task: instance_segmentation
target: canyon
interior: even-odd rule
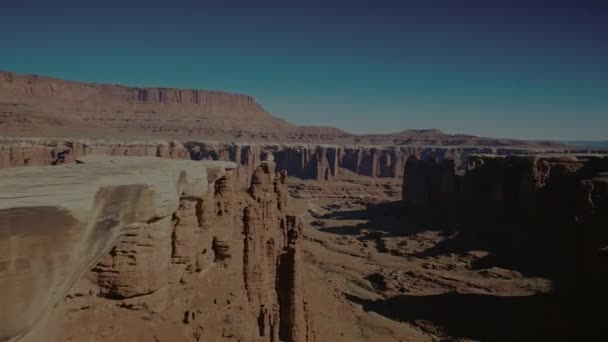
[[[33,75],[23,75],[0,71],[0,137],[0,168],[25,165],[43,165],[70,162],[81,156],[92,154],[151,156],[199,160],[228,160],[238,163],[239,181],[244,186],[250,179],[251,173],[265,156],[272,154],[279,170],[303,179],[332,180],[342,173],[352,173],[364,176],[402,178],[407,158],[414,155],[424,158],[453,159],[460,170],[464,167],[462,160],[472,154],[514,155],[604,153],[608,151],[594,148],[574,148],[554,142],[486,138],[459,134],[446,134],[436,129],[418,130],[405,130],[399,133],[356,135],[331,127],[296,126],[271,115],[250,96],[212,91],[163,88],[142,88],[74,82]]]
[[[287,171],[289,175],[304,179],[327,181],[338,178],[340,174],[352,174],[377,178],[402,178],[407,160],[411,155],[423,158],[448,159],[453,160],[459,170],[464,169],[467,156],[481,154],[511,155],[564,154],[593,154],[602,155],[608,151],[588,149],[508,148],[486,147],[380,146],[356,146],[273,143],[264,143],[260,144],[180,141],[174,140],[138,141],[124,141],[112,139],[14,138],[0,138],[0,168],[29,165],[33,166],[72,163],[79,157],[87,155],[138,156],[152,156],[176,159],[207,160],[221,160],[235,162],[238,166],[238,177],[240,184],[247,184],[253,171],[267,156],[271,155],[279,170]]]
[[[289,342],[336,341],[457,341],[570,340],[591,339],[602,325],[600,316],[590,315],[589,307],[603,308],[608,302],[606,294],[608,255],[608,150],[570,147],[553,142],[511,140],[447,134],[437,130],[407,130],[399,133],[356,135],[335,128],[297,126],[272,116],[250,96],[210,91],[92,84],[4,72],[0,76],[0,306],[0,341],[224,341]]]
[[[591,310],[605,306],[608,300],[604,290],[607,284],[608,240],[608,157],[589,155],[512,156],[477,155],[468,157],[466,172],[458,174],[451,160],[426,160],[413,157],[407,161],[402,192],[403,198],[410,211],[418,211],[413,216],[435,215],[444,225],[453,226],[447,230],[454,236],[435,249],[434,253],[455,253],[482,245],[491,252],[473,268],[482,269],[493,265],[551,279],[551,289],[544,298],[530,308],[537,312],[545,305],[543,312],[548,321],[537,320],[528,329],[538,332],[537,338],[547,338],[541,327],[545,323],[547,327],[563,325],[564,329],[558,329],[553,339],[572,340],[597,336],[601,325]]]

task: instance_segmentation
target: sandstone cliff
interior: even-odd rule
[[[177,161],[159,158],[105,157],[87,157],[72,165],[5,169],[1,171],[0,230],[2,237],[0,281],[2,311],[0,315],[0,340],[47,341],[86,340],[107,341],[153,340],[190,341],[311,341],[312,337],[307,318],[304,291],[300,283],[299,218],[287,215],[287,199],[284,173],[275,175],[272,162],[264,162],[254,171],[249,189],[241,191],[236,183],[235,165],[228,162]]]
[[[218,160],[233,161],[238,165],[237,174],[238,183],[242,186],[248,185],[254,170],[269,155],[276,161],[277,170],[285,170],[290,175],[304,179],[331,180],[342,174],[352,174],[375,177],[402,178],[406,161],[411,156],[416,156],[422,159],[453,160],[455,166],[460,170],[466,169],[467,156],[478,154],[515,155],[553,154],[600,153],[604,151],[584,150],[545,149],[541,150],[530,149],[478,147],[429,147],[419,146],[387,147],[367,146],[351,147],[339,145],[227,143],[164,141],[130,141],[90,139],[42,139],[6,138],[0,142],[0,168],[29,165],[46,165],[66,163],[73,163],[75,159],[87,155],[141,156],[153,156],[176,159],[209,160]]]
[[[115,85],[101,85],[67,81],[31,75],[18,75],[6,72],[0,72],[0,122],[3,131],[23,136],[32,136],[27,133],[35,131],[34,136],[61,136],[66,134],[91,137],[118,136],[157,136],[247,134],[257,134],[278,129],[289,129],[293,127],[282,120],[270,116],[251,96],[210,91],[160,88],[138,88]]]
[[[447,206],[461,203],[501,205],[531,213],[545,212],[549,206],[561,214],[573,216],[582,214],[578,210],[583,203],[576,204],[577,201],[590,196],[581,194],[595,179],[608,170],[608,158],[602,155],[508,156],[484,155],[470,155],[464,160],[464,170],[457,170],[454,159],[421,158],[413,156],[408,159],[404,171],[403,197],[407,202],[433,206]]]
[[[597,316],[589,314],[595,306],[598,310],[608,304],[605,288],[608,284],[608,229],[608,157],[587,155],[541,156],[497,156],[479,155],[468,157],[466,170],[457,173],[453,160],[409,158],[405,166],[403,197],[409,214],[424,215],[430,211],[433,218],[441,222],[449,221],[456,229],[460,245],[474,244],[478,249],[485,244],[493,246],[491,258],[499,264],[514,265],[530,274],[540,274],[551,279],[554,293],[563,313],[578,318],[578,338],[594,335],[602,324]],[[465,240],[467,229],[471,242]]]

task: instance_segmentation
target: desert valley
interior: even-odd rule
[[[438,130],[407,130],[393,134],[356,135],[333,127],[296,126],[270,114],[251,96],[212,91],[89,84],[1,71],[0,82],[0,341],[236,341],[283,342],[344,341],[463,341],[584,340],[601,327],[600,316],[589,317],[590,307],[605,308],[608,258],[608,150],[564,145],[558,142],[513,140],[446,134]]]

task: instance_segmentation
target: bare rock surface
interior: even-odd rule
[[[143,340],[202,341],[313,341],[312,320],[306,312],[305,291],[301,284],[300,218],[288,214],[287,191],[284,174],[274,174],[274,165],[267,161],[257,169],[249,190],[242,190],[236,185],[235,164],[228,162],[179,161],[152,157],[79,157],[79,164],[2,169],[0,207],[2,235],[0,288],[3,292],[0,339],[29,341],[120,341]]]
[[[80,164],[34,168],[12,168],[2,170],[0,180],[2,194],[0,198],[2,258],[3,268],[2,283],[2,338],[21,335],[35,324],[49,309],[60,301],[77,279],[115,245],[118,239],[129,231],[153,221],[163,222],[176,211],[179,197],[183,194],[187,196],[203,196],[208,190],[208,184],[216,179],[208,178],[206,169],[218,170],[212,176],[218,179],[227,169],[235,168],[231,162],[200,163],[189,161],[175,161],[152,158],[83,158]]]

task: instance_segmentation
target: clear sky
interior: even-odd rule
[[[336,126],[356,133],[400,131],[409,128],[438,128],[448,132],[500,137],[556,139],[608,139],[608,1],[429,0],[409,1],[285,1],[162,1],[54,1],[2,0],[0,4],[0,69],[23,73],[32,73],[76,80],[133,85],[212,89],[244,93],[255,96],[271,113],[296,124]]]

